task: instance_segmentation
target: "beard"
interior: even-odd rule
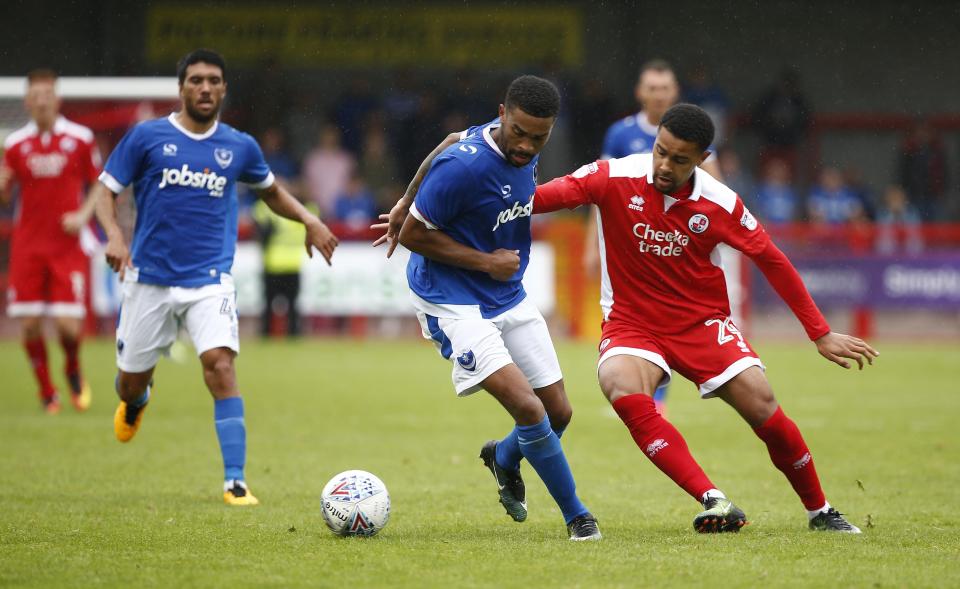
[[[218,116],[220,108],[219,103],[208,113],[204,113],[198,109],[195,103],[189,101],[185,101],[184,106],[188,115],[194,120],[200,123],[207,123],[213,120]]]

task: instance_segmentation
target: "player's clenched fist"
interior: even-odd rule
[[[105,252],[106,261],[113,271],[120,273],[122,279],[124,266],[130,266],[129,257],[129,251],[122,239],[110,239],[107,244]]]
[[[488,255],[486,272],[494,279],[500,281],[509,281],[520,268],[520,261],[519,250],[510,250],[501,248],[494,251]]]

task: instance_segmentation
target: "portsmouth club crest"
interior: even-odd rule
[[[457,361],[459,365],[463,368],[468,371],[472,371],[476,369],[477,364],[475,355],[472,350],[468,350],[457,357]]]
[[[225,169],[231,165],[233,158],[233,154],[232,150],[227,149],[223,148],[216,148],[214,152],[215,159],[222,169]]]
[[[704,232],[709,227],[709,220],[706,215],[698,213],[690,217],[688,224],[689,229],[694,233],[699,234]]]

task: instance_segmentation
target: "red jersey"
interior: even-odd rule
[[[718,247],[723,242],[752,258],[800,320],[811,339],[819,338],[831,330],[791,264],[733,191],[697,167],[691,184],[673,196],[660,193],[654,186],[652,156],[645,154],[591,163],[566,176],[537,187],[533,213],[541,213],[588,204],[597,204],[602,275],[601,304],[605,320],[634,322],[656,333],[679,334],[711,317],[731,315]]]
[[[65,248],[78,247],[78,237],[66,233],[61,226],[61,217],[66,213],[78,209],[82,201],[84,186],[96,182],[101,162],[92,131],[88,128],[59,117],[50,131],[41,133],[34,121],[7,136],[4,142],[4,164],[13,171],[13,175],[20,186],[20,199],[17,222],[13,234],[13,246],[18,255],[25,250],[50,252],[61,251]]]

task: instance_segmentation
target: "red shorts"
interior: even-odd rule
[[[11,317],[38,316],[44,315],[81,318],[85,315],[86,278],[89,271],[89,260],[79,246],[58,252],[40,252],[14,248],[10,262],[7,314]]]
[[[599,348],[600,356],[598,366],[611,357],[619,355],[629,355],[643,358],[659,366],[666,374],[664,383],[670,380],[671,368],[697,385],[702,398],[712,397],[718,388],[751,366],[764,366],[738,329],[728,317],[717,316],[692,327],[679,334],[657,334],[647,329],[621,321],[613,320],[606,321],[602,327],[602,338]]]

